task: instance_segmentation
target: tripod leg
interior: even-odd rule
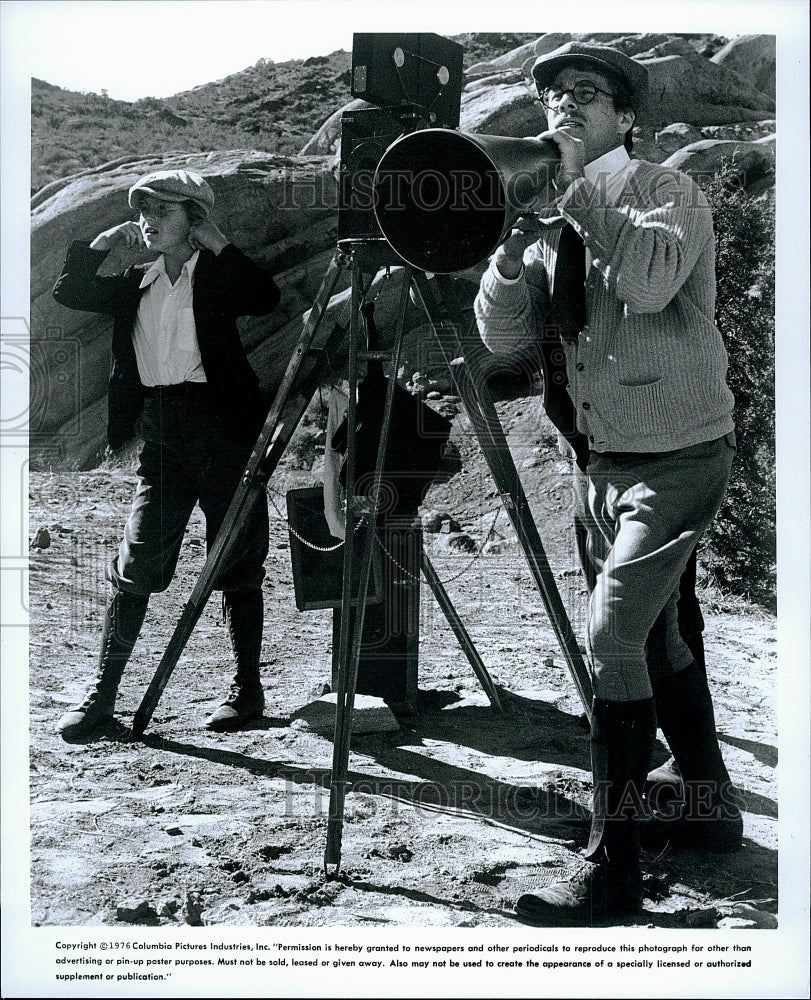
[[[237,544],[250,519],[251,512],[264,493],[267,482],[301,418],[319,382],[324,363],[323,356],[313,362],[308,372],[301,371],[308,357],[328,303],[345,263],[343,255],[337,255],[330,265],[247,465],[200,575],[179,619],[154,676],[133,719],[133,735],[137,740],[143,736],[161,696],[192,632],[204,609],[218,576]],[[342,331],[340,327],[334,327],[318,350],[325,353]],[[294,387],[301,389],[297,398],[290,399]]]
[[[379,506],[379,497],[394,396],[395,380],[392,376],[388,381],[373,482],[369,519],[370,529],[367,534],[358,581],[356,614],[350,614],[354,589],[354,546],[346,544],[344,552],[342,602],[338,680],[336,695],[336,715],[326,843],[324,859],[325,872],[329,875],[329,865],[340,867],[342,837],[354,703],[365,615]],[[349,352],[349,401],[347,415],[347,466],[346,485],[347,503],[346,534],[349,539],[355,522],[355,458],[356,402],[360,299],[359,273],[353,271],[352,309]],[[410,286],[410,272],[405,268],[400,300],[392,363],[394,373],[398,370],[404,321]]]
[[[593,696],[591,678],[583,659],[549,564],[494,404],[486,388],[472,377],[466,367],[451,362],[464,353],[459,334],[460,321],[450,318],[457,313],[451,284],[441,276],[436,279],[441,284],[442,306],[437,300],[426,276],[418,272],[415,279],[425,309],[447,362],[509,518],[525,556],[534,582],[540,594],[586,714],[590,719]]]
[[[427,554],[423,550],[421,567],[423,574],[444,614],[492,705],[499,712],[504,712],[497,690],[487,669],[465,628]]]

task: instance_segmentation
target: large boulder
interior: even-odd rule
[[[723,140],[704,139],[690,144],[680,149],[664,161],[663,165],[679,170],[695,177],[712,175],[723,165],[727,165],[735,174],[742,187],[748,187],[761,180],[774,174],[775,160],[775,149],[772,141],[742,142]]]
[[[774,35],[743,35],[731,40],[719,51],[710,58],[712,62],[736,73],[750,82],[754,87],[774,100],[776,93],[776,40]]]
[[[649,71],[649,97],[637,120],[639,126],[660,129],[677,121],[699,126],[755,120],[772,116],[774,112],[774,101],[735,72],[695,54],[661,56],[642,61]]]
[[[467,89],[463,92],[460,120],[461,131],[494,135],[523,137],[535,135],[547,128],[542,111],[535,102],[535,96],[523,79],[518,82],[507,82],[495,79],[486,89]]]
[[[300,155],[330,155],[335,156],[340,152],[341,138],[341,120],[345,112],[371,108],[369,103],[360,99],[355,99],[332,113],[308,142],[301,148]]]
[[[670,155],[685,146],[702,140],[702,133],[697,127],[683,122],[677,122],[656,133],[656,144],[663,153]]]
[[[536,42],[529,42],[492,60],[475,64],[466,69],[466,78],[471,79],[481,76],[485,76],[505,70],[512,69],[520,69],[530,57],[536,57]]]

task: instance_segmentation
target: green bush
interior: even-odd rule
[[[770,191],[758,197],[746,196],[733,165],[727,163],[716,175],[700,182],[712,205],[716,238],[717,301],[715,318],[724,338],[729,356],[728,382],[736,400],[734,414],[738,450],[725,500],[706,536],[700,562],[710,580],[722,590],[734,593],[775,611],[776,605],[775,404],[775,248],[774,205]]]

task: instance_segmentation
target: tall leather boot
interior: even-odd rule
[[[236,729],[251,720],[262,716],[265,702],[260,676],[260,661],[263,625],[263,592],[258,589],[223,592],[223,613],[230,637],[236,668],[229,694],[217,709],[206,720],[205,727],[211,730],[224,731]]]
[[[643,786],[650,760],[655,730],[654,702],[652,698],[631,702],[612,702],[594,699],[591,735],[592,766],[594,783],[592,822],[585,864],[569,878],[533,893],[523,894],[516,902],[516,914],[521,918],[545,926],[573,925],[582,926],[599,925],[635,912],[641,907],[642,877],[639,864],[638,822],[643,813]]]
[[[103,624],[100,654],[95,678],[81,702],[71,707],[60,719],[57,725],[57,731],[65,740],[76,740],[90,735],[99,725],[110,721],[113,716],[118,687],[125,667],[137,639],[146,614],[149,598],[115,590],[107,607]]]
[[[647,779],[646,791],[653,801],[663,801],[682,794],[682,785],[681,774],[675,756],[671,756],[668,760],[657,768],[649,772]],[[683,640],[693,655],[696,665],[706,678],[706,666],[703,633],[699,631],[691,635],[682,635]]]
[[[674,755],[682,781],[682,799],[677,809],[665,808],[663,817],[665,832],[670,839],[682,846],[725,853],[741,849],[743,826],[740,810],[740,794],[733,785],[723,759],[717,737],[712,701],[705,674],[695,662],[687,668],[667,677],[657,679],[653,684],[658,723]],[[657,804],[654,799],[651,804],[655,812]]]

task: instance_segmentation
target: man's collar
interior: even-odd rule
[[[161,276],[168,278],[166,271],[164,255],[160,254],[157,259],[150,264],[144,274],[139,287],[143,289],[150,285]],[[201,252],[197,249],[190,258],[184,263],[181,274],[186,274],[190,282],[192,281],[197,263]]]
[[[623,169],[630,161],[629,155],[624,145],[620,145],[585,165],[585,179],[593,184],[602,175],[608,178]]]
[[[601,156],[585,165],[584,174],[584,179],[591,184],[596,184],[602,179],[603,185],[622,172],[631,161],[630,157],[623,144],[605,153]],[[560,197],[548,205],[540,212],[539,222],[553,226],[565,221],[558,203],[563,197],[562,192]]]

